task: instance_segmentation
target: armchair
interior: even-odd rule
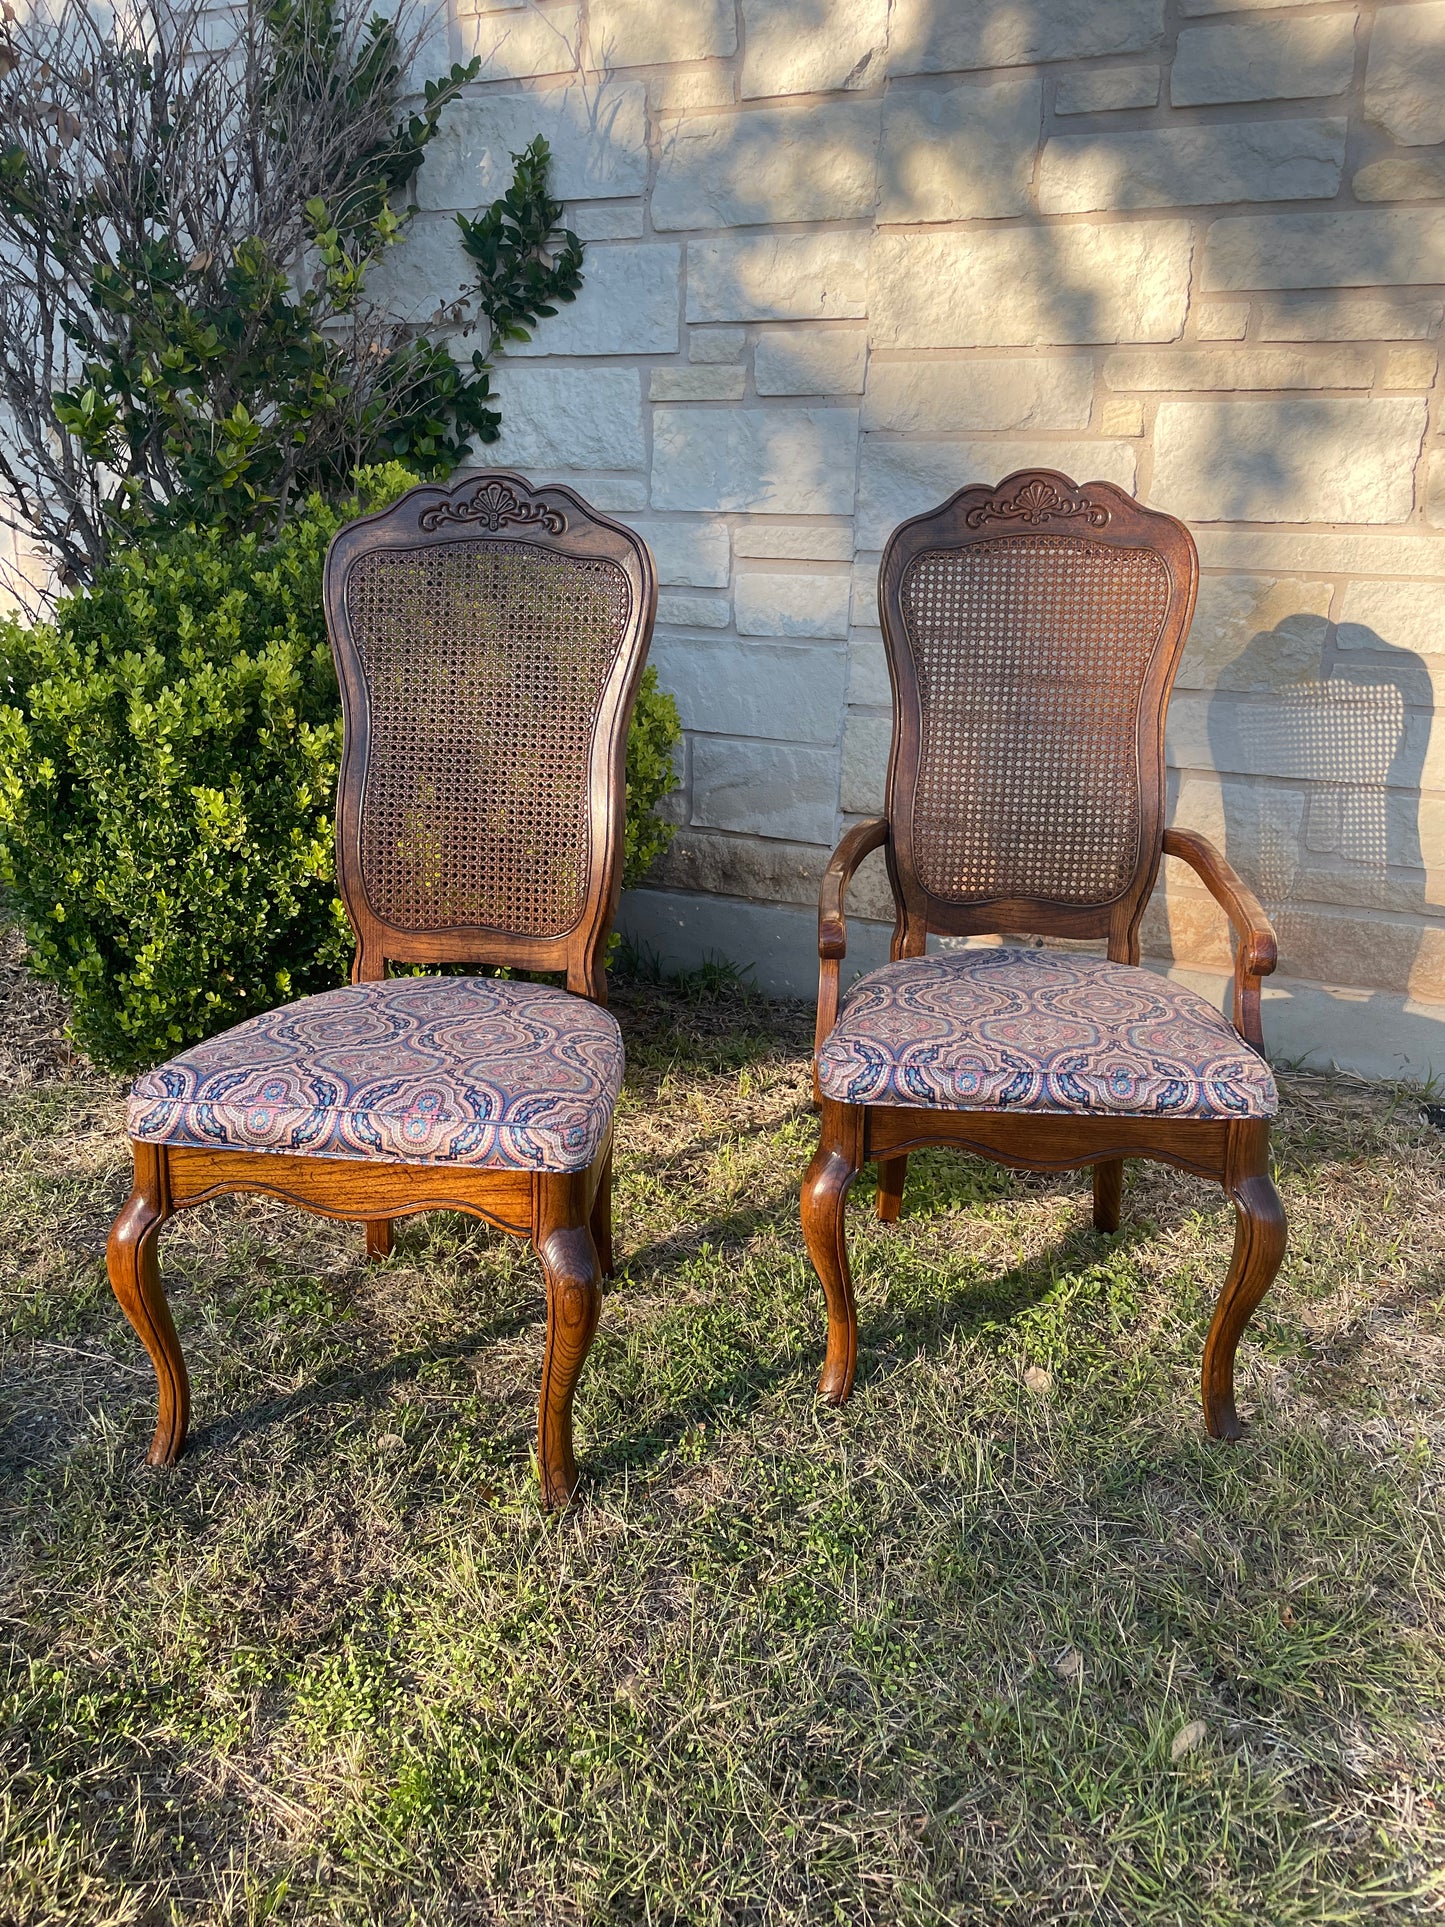
[[[836,1403],[849,1397],[857,1362],[857,1328],[843,1217],[847,1193],[864,1161],[879,1162],[878,1216],[897,1219],[911,1149],[944,1143],[1029,1171],[1092,1167],[1095,1228],[1118,1230],[1125,1157],[1154,1159],[1219,1181],[1236,1208],[1236,1247],[1204,1346],[1201,1396],[1211,1435],[1239,1435],[1232,1374],[1239,1336],[1284,1256],[1285,1217],[1269,1172],[1269,1123],[1278,1099],[1262,1050],[1260,980],[1275,967],[1275,940],[1256,897],[1203,836],[1163,826],[1165,711],[1195,601],[1198,561],[1188,529],[1110,486],[1034,469],[959,494],[894,531],[880,566],[880,608],[894,691],[894,729],[884,815],[852,826],[824,871],[819,906],[820,975],[814,1069],[821,1138],[801,1191],[804,1236],[828,1304],[828,1343],[819,1391]],[[1237,937],[1232,1024],[1195,992],[1140,967],[1139,927],[1164,854],[1188,862],[1227,913]],[[896,908],[890,962],[840,994],[847,886],[865,855],[883,848]],[[1003,943],[926,954],[930,933],[958,940],[1023,932],[1102,945],[1105,956]]]

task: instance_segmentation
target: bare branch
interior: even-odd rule
[[[107,501],[128,482],[159,503],[171,501],[180,485],[162,435],[135,436],[104,465],[57,413],[56,399],[82,385],[88,357],[134,353],[138,328],[167,296],[168,261],[181,264],[184,298],[198,311],[222,309],[240,246],[258,242],[267,259],[296,274],[311,239],[306,204],[319,197],[334,213],[375,183],[376,155],[396,136],[396,84],[362,90],[347,84],[375,49],[374,0],[294,0],[296,32],[278,34],[270,0],[249,0],[225,14],[203,0],[148,0],[121,17],[94,0],[61,0],[0,18],[0,479],[8,518],[50,551],[67,579],[86,578],[104,559],[108,542]],[[400,336],[377,318],[364,324],[322,285],[316,324],[348,318],[347,352],[356,367]],[[418,7],[405,0],[390,12],[387,66],[405,74],[424,37]],[[97,297],[107,286],[132,290],[137,307],[134,325]],[[230,408],[239,397],[220,378],[214,400]],[[229,346],[238,366],[254,343],[243,339]]]

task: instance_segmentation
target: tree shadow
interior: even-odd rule
[[[893,527],[969,483],[996,482],[1008,469],[1036,461],[1135,489],[1148,473],[1154,505],[1199,520],[1266,524],[1376,518],[1379,507],[1333,485],[1348,411],[1375,407],[1363,382],[1355,399],[1251,388],[1199,363],[1259,351],[1190,335],[1189,314],[1207,292],[1307,298],[1321,316],[1321,342],[1350,339],[1326,314],[1349,290],[1317,289],[1297,261],[1302,239],[1291,232],[1271,259],[1268,234],[1336,205],[1345,176],[1334,53],[1298,68],[1300,118],[1249,123],[1269,152],[1247,184],[1239,181],[1240,119],[1208,120],[1169,87],[1176,42],[1201,53],[1210,27],[1162,5],[1066,8],[1048,0],[992,6],[921,0],[843,14],[834,0],[797,0],[785,26],[807,50],[815,91],[793,94],[779,64],[774,95],[744,82],[738,114],[666,124],[660,149],[664,169],[687,140],[746,124],[817,132],[806,162],[818,204],[798,197],[796,180],[718,147],[718,167],[733,169],[724,206],[705,180],[698,210],[668,227],[693,247],[753,249],[784,230],[800,247],[828,220],[830,240],[868,260],[865,295],[814,314],[759,285],[737,306],[686,316],[764,332],[856,322],[868,336],[863,394],[831,397],[829,407],[859,408],[852,562],[859,578],[871,568]],[[839,708],[841,780],[839,823],[880,806],[892,720],[876,613],[855,580],[847,689]],[[682,824],[712,842],[706,890],[681,871],[655,881],[668,892],[801,905],[796,860],[760,885],[749,849],[788,840],[745,795]],[[1371,270],[1382,303],[1410,280],[1406,241],[1381,229]],[[874,857],[853,892],[861,943],[879,940],[862,922],[891,922],[891,904]],[[746,735],[704,691],[687,723],[691,742]],[[767,420],[798,425],[820,398],[802,393],[766,399]],[[824,205],[829,184],[851,181],[872,164],[873,200]],[[730,940],[738,957],[764,941],[740,918]],[[810,861],[823,861],[814,829],[788,832]],[[1177,356],[1166,403],[1158,403],[1160,356]],[[652,924],[639,900],[636,928],[672,936],[675,917]],[[668,637],[673,658],[714,638]],[[1171,461],[1159,459],[1165,440],[1153,409],[1167,411]],[[744,71],[760,56],[762,31],[745,46]],[[713,504],[767,514],[777,502]],[[852,46],[870,19],[876,45]],[[1417,404],[1385,402],[1399,416]],[[1118,90],[1132,74],[1143,91]]]

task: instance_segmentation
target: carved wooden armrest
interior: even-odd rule
[[[1194,832],[1170,828],[1163,832],[1163,852],[1189,863],[1227,915],[1236,937],[1233,1006],[1233,1019],[1236,1029],[1256,1050],[1264,1051],[1260,1010],[1260,979],[1274,971],[1277,961],[1276,937],[1259,900],[1209,839]]]
[[[839,998],[839,965],[846,953],[846,921],[844,905],[848,885],[860,864],[870,853],[886,844],[889,831],[887,818],[874,818],[859,823],[847,832],[831,856],[820,884],[818,937],[820,968],[815,1056],[836,1023]]]

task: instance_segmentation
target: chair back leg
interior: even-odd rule
[[[1105,1234],[1117,1232],[1121,1217],[1124,1164],[1122,1159],[1111,1159],[1095,1164],[1093,1168],[1093,1221],[1095,1229]]]
[[[170,1214],[164,1149],[134,1141],[134,1179],[132,1193],[115,1220],[107,1243],[107,1268],[114,1295],[152,1360],[157,1382],[159,1407],[157,1422],[146,1462],[154,1467],[175,1463],[184,1448],[189,1418],[190,1398],[188,1376],[179,1340],[160,1282],[156,1247],[158,1230]]]
[[[602,1169],[590,1216],[590,1228],[598,1256],[602,1277],[609,1281],[615,1274],[612,1227],[612,1152],[609,1146]]]
[[[900,1156],[880,1160],[877,1201],[877,1216],[881,1221],[889,1223],[896,1222],[900,1214],[906,1180],[908,1161],[907,1153]]]

